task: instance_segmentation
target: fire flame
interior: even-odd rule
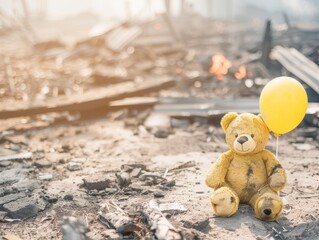
[[[235,73],[235,77],[240,80],[246,77],[247,76],[247,72],[246,67],[245,65],[240,65],[238,70],[239,71]]]
[[[210,74],[214,76],[219,80],[223,80],[223,78],[227,73],[228,75],[229,68],[232,67],[233,64],[227,58],[221,54],[217,54],[217,55],[212,56],[212,64],[209,70]],[[249,76],[250,73],[248,73],[245,65],[240,65],[237,72],[234,75],[235,78],[241,80],[248,76]]]
[[[212,65],[209,70],[210,74],[216,76],[218,80],[222,80],[224,75],[225,75],[228,73],[228,69],[232,66],[231,62],[221,54],[217,54],[212,57]]]

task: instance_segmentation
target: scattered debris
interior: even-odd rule
[[[139,232],[141,229],[141,227],[134,223],[133,223],[131,218],[117,205],[113,202],[110,202],[105,204],[105,205],[100,211],[98,216],[98,220],[109,228],[114,228],[118,233],[125,234]]]
[[[165,196],[163,192],[154,192],[153,195],[155,198],[161,198]]]
[[[0,197],[0,207],[1,207],[5,204],[16,200],[20,198],[22,198],[26,196],[25,193],[21,192],[21,193],[12,194],[6,195],[2,197]]]
[[[38,177],[39,180],[43,180],[47,181],[52,179],[53,177],[53,175],[49,173],[40,173]]]
[[[97,111],[103,109],[104,114],[110,102],[124,98],[138,96],[155,91],[172,87],[175,85],[175,81],[170,78],[163,77],[160,79],[154,79],[138,83],[128,82],[113,85],[108,88],[102,88],[89,91],[72,97],[72,99],[62,97],[58,97],[43,104],[43,102],[39,102],[30,108],[27,104],[21,103],[18,108],[13,108],[7,107],[4,109],[0,109],[0,118],[4,119],[8,118],[28,116],[53,112],[58,112],[69,111],[73,112],[78,111],[88,111],[93,110]]]
[[[32,199],[28,197],[23,197],[25,198],[20,198],[14,201],[7,203],[3,205],[3,210],[7,212],[7,216],[10,218],[15,219],[22,219],[22,220],[36,216],[38,212],[38,208],[36,204]]]
[[[46,159],[42,159],[35,161],[34,165],[40,168],[48,168],[52,166],[52,163]]]
[[[81,220],[74,217],[65,217],[62,224],[62,228],[63,240],[83,240],[87,239],[85,235],[88,231],[88,227],[85,223],[85,222]]]
[[[316,146],[310,144],[304,143],[296,143],[294,144],[293,144],[296,149],[303,151],[308,151],[316,148]]]
[[[82,163],[76,162],[72,162],[74,161],[70,162],[67,164],[67,169],[70,171],[77,171],[81,169],[82,167]]]
[[[193,228],[197,230],[197,231],[204,232],[207,228],[209,225],[209,220],[208,218],[206,219],[192,223],[188,221],[184,221],[183,227],[184,226],[186,228]]]
[[[161,212],[159,208],[159,204],[156,200],[152,199],[149,203],[145,204],[144,209],[144,211],[147,217],[147,220],[149,224],[157,239],[161,240],[174,239],[183,239],[182,233],[175,229],[171,224],[165,217]]]
[[[181,204],[177,202],[172,202],[174,203],[159,203],[159,210],[164,213],[168,213],[173,214],[183,213],[188,211],[188,209],[186,208]]]
[[[91,176],[93,177],[88,177],[83,179],[83,187],[87,189],[88,190],[103,190],[107,188],[111,188],[114,187],[114,182],[109,179],[108,179],[104,176]]]
[[[0,158],[0,162],[2,161],[19,160],[28,160],[32,159],[33,155],[31,152],[28,152],[24,153],[14,154],[6,156],[1,156]]]

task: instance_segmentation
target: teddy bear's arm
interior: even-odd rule
[[[286,183],[286,175],[285,171],[278,160],[272,153],[267,150],[265,150],[263,155],[263,159],[264,159],[268,177],[268,183],[271,188],[275,191],[279,191],[283,189]]]
[[[232,158],[232,152],[230,151],[223,153],[218,159],[212,166],[211,169],[208,174],[205,181],[208,186],[215,189],[221,186],[225,183],[225,179],[228,169],[230,162]]]

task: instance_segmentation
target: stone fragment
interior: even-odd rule
[[[26,196],[24,193],[15,193],[17,194],[12,194],[6,195],[2,197],[0,197],[0,206],[4,205],[4,204],[17,200],[17,199],[22,198]]]
[[[106,188],[111,188],[112,186],[112,181],[109,179],[104,178],[106,177],[100,176],[96,176],[94,177],[90,177],[83,179],[84,185],[83,183],[83,187],[87,189],[88,190],[102,190]]]
[[[31,199],[27,197],[25,197],[19,199],[15,201],[13,201],[3,205],[3,210],[7,212],[7,216],[12,219],[20,219],[22,220],[36,216],[38,212],[38,208],[34,200]]]
[[[34,164],[36,167],[41,168],[47,168],[52,166],[52,163],[46,159],[42,158],[44,159],[37,160]]]

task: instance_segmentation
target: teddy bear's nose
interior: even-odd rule
[[[271,209],[266,209],[265,208],[264,213],[268,216],[272,213]]]
[[[240,136],[242,137],[238,138],[237,143],[238,141],[241,145],[242,144],[248,141],[248,138],[245,136]]]

